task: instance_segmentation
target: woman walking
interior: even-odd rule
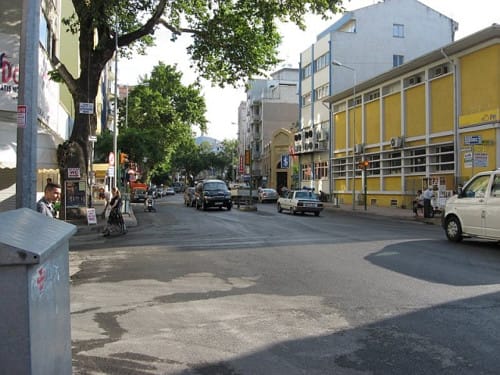
[[[113,228],[117,228],[122,234],[126,234],[126,227],[124,223],[123,217],[121,213],[121,207],[122,203],[121,194],[118,188],[114,187],[112,189],[112,197],[109,203],[109,206],[111,210],[108,219],[107,225],[103,233],[105,236],[109,236]]]

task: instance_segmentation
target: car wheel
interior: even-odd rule
[[[319,216],[320,214],[320,212],[314,212],[315,217],[316,216]]]
[[[463,239],[461,225],[457,217],[453,216],[446,218],[445,227],[445,232],[448,239],[453,242],[459,242]]]
[[[297,213],[294,207],[291,207],[290,210],[293,215],[296,215]]]
[[[277,206],[277,210],[280,214],[282,212],[282,208],[280,204],[278,202]]]
[[[228,207],[226,207],[228,211],[230,211],[232,207],[232,205],[230,204],[228,205],[226,206]]]

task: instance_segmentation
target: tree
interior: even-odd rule
[[[79,45],[79,77],[74,77],[62,62],[54,56],[52,77],[65,83],[72,96],[75,109],[82,102],[95,103],[102,71],[115,52],[116,48],[129,47],[123,50],[124,54],[130,53],[132,48],[142,53],[145,47],[152,44],[154,31],[162,25],[172,32],[172,43],[182,34],[191,34],[192,42],[187,51],[199,75],[218,85],[237,84],[240,80],[253,77],[272,68],[278,62],[277,51],[280,41],[276,21],[291,21],[304,29],[304,15],[309,12],[323,14],[325,18],[339,10],[342,0],[215,0],[199,1],[179,0],[175,1],[161,0],[73,0],[74,14],[62,20],[68,31],[78,35]],[[88,169],[88,136],[95,133],[97,121],[95,114],[82,114],[76,111],[74,125],[69,140],[58,148],[58,162],[61,169],[61,178],[65,180],[64,169],[70,167],[81,167],[85,176]]]

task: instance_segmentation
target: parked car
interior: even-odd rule
[[[165,195],[175,195],[176,193],[173,187],[167,187],[165,190]]]
[[[195,205],[197,209],[203,208],[204,211],[211,207],[217,207],[221,210],[224,206],[227,210],[231,210],[232,204],[231,194],[227,187],[226,183],[221,180],[212,179],[208,180],[205,180],[197,184],[195,191]]]
[[[261,188],[258,193],[258,199],[260,203],[269,202],[277,202],[279,196],[276,190],[271,188]]]
[[[184,194],[184,202],[187,207],[194,207],[196,202],[195,197],[195,188],[193,187],[189,187],[185,189]]]
[[[442,216],[442,225],[449,240],[455,242],[459,242],[465,237],[476,237],[500,241],[500,169],[492,171],[479,173],[473,176],[457,194],[447,199]]]
[[[296,190],[294,191],[289,191],[285,196],[281,196],[278,200],[277,205],[277,209],[280,214],[283,210],[287,210],[294,215],[299,212],[303,214],[307,212],[312,212],[315,216],[319,216],[320,213],[323,209],[323,203],[321,202],[316,194],[309,190]]]
[[[143,202],[146,200],[147,196],[147,190],[145,189],[139,188],[135,188],[132,193],[132,197],[131,200],[133,202]]]

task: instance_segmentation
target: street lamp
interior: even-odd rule
[[[355,210],[355,177],[356,173],[355,158],[355,131],[356,123],[355,125],[356,119],[355,115],[356,97],[356,87],[357,83],[356,72],[355,68],[346,65],[338,61],[334,60],[333,59],[332,64],[336,66],[343,67],[353,72],[353,130],[352,145],[353,143],[352,154],[352,209]],[[349,110],[349,106],[347,103],[347,111]]]

